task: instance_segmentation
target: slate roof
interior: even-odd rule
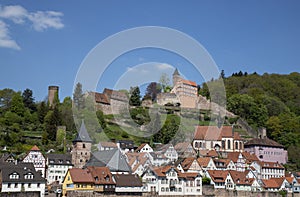
[[[126,160],[125,156],[123,155],[122,154],[119,149],[111,149],[113,150],[108,150],[93,152],[91,158],[87,163],[86,166],[99,166],[101,167],[106,166],[113,172],[131,172],[131,169]]]
[[[173,74],[174,75],[180,75],[178,69],[176,68]]]
[[[19,182],[26,183],[43,183],[46,181],[45,180],[41,175],[41,173],[36,171],[32,163],[22,163],[24,162],[19,163],[16,165],[12,163],[2,162],[4,163],[0,163],[0,170],[2,174],[2,182],[9,183],[21,183]],[[16,173],[20,176],[19,177],[18,179],[10,179],[10,175],[14,173]],[[25,179],[25,175],[30,173],[33,175],[33,179]]]
[[[47,154],[48,162],[48,164],[55,165],[72,165],[72,158],[71,154],[67,153],[68,154],[59,154],[49,153],[51,154]]]
[[[134,142],[131,140],[118,140],[117,143],[119,143],[121,149],[128,149],[126,148],[130,149],[133,149],[134,147]]]
[[[245,148],[253,146],[260,146],[269,147],[284,148],[284,146],[280,144],[275,141],[268,138],[255,138],[245,143],[244,146]]]
[[[113,175],[116,182],[116,187],[142,187],[142,183],[138,175],[134,174],[117,174]],[[142,190],[141,191],[142,193]]]
[[[78,142],[89,142],[91,143],[92,141],[88,133],[85,125],[84,120],[82,120],[82,123],[78,134],[76,138],[76,139],[73,140],[73,143]]]

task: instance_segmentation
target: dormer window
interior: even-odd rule
[[[34,177],[32,173],[28,173],[24,175],[24,178],[27,179],[33,179]]]
[[[19,174],[15,172],[13,173],[9,176],[11,180],[12,179],[19,179]]]

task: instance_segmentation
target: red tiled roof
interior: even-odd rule
[[[90,172],[92,175],[95,184],[115,184],[113,180],[112,175],[108,167],[102,167],[88,166],[87,168]]]
[[[31,151],[40,151],[40,150],[35,144],[31,149]]]
[[[233,128],[230,126],[224,126],[220,128],[216,126],[196,126],[194,135],[194,139],[197,140],[220,140],[227,137],[228,138],[232,137],[233,138],[236,140],[240,140],[241,139],[239,133],[235,132],[233,134]]]
[[[206,171],[208,172],[213,182],[215,182],[224,183],[228,174],[228,171],[218,170],[210,170]]]
[[[208,157],[218,157],[218,154],[216,150],[209,150],[206,155]]]
[[[280,169],[284,169],[284,167],[280,164],[277,162],[269,162],[261,161],[257,161],[260,165],[262,168],[273,168]]]
[[[202,158],[198,158],[197,160],[200,166],[203,167],[207,167],[209,163],[209,161],[212,159],[209,157],[206,157]]]
[[[140,145],[135,151],[136,152],[140,151],[146,144],[147,146],[147,143],[144,143]]]
[[[182,79],[182,82],[185,84],[192,86],[197,87],[197,84],[195,82],[188,80]]]
[[[280,178],[274,178],[266,179],[262,179],[262,183],[263,182],[265,186],[263,187],[268,188],[280,188],[282,184],[285,179],[284,177]]]
[[[73,169],[69,169],[69,170],[73,183],[93,183],[94,181],[92,175],[89,171],[88,169],[72,168]]]
[[[195,158],[191,157],[187,157],[189,158],[185,158],[181,163],[182,168],[185,170],[185,171],[189,169],[193,162],[194,162]]]
[[[246,177],[249,172],[248,170],[247,170],[243,172],[230,170],[229,172],[235,184],[240,185],[252,185],[252,184],[254,180],[255,179],[248,178]]]

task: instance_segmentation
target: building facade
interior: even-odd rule
[[[23,162],[26,163],[33,163],[34,167],[37,172],[41,172],[43,178],[44,176],[45,178],[46,161],[45,157],[44,156],[38,147],[35,144],[35,147],[34,145],[25,157],[24,156]]]

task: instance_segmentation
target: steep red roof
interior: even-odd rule
[[[209,163],[209,161],[212,159],[209,157],[206,157],[202,158],[198,158],[197,160],[200,166],[203,167],[207,167]]]
[[[280,178],[274,178],[266,179],[262,179],[262,183],[263,182],[265,186],[263,187],[268,188],[280,188],[282,184],[285,179],[286,178],[282,177]]]
[[[233,128],[230,126],[223,126],[220,128],[216,126],[196,126],[194,135],[194,139],[197,140],[220,140],[223,138],[233,138],[236,140],[241,140],[239,133],[235,132],[233,132]]]
[[[69,170],[73,183],[93,183],[94,181],[92,175],[88,169],[72,168],[73,169],[69,169]]]
[[[102,167],[88,166],[87,168],[90,172],[94,180],[94,183],[97,184],[115,184],[113,180],[112,175],[108,167]]]
[[[31,149],[31,151],[40,151],[40,150],[35,144]]]
[[[240,185],[252,185],[252,184],[254,180],[253,178],[248,178],[246,177],[249,172],[248,170],[247,170],[243,172],[230,170],[229,172],[235,184]]]
[[[213,182],[215,182],[224,183],[227,177],[228,173],[228,171],[218,170],[209,170],[206,172],[208,172]]]
[[[135,151],[136,152],[140,151],[146,144],[147,146],[147,143],[144,143],[140,145]]]

